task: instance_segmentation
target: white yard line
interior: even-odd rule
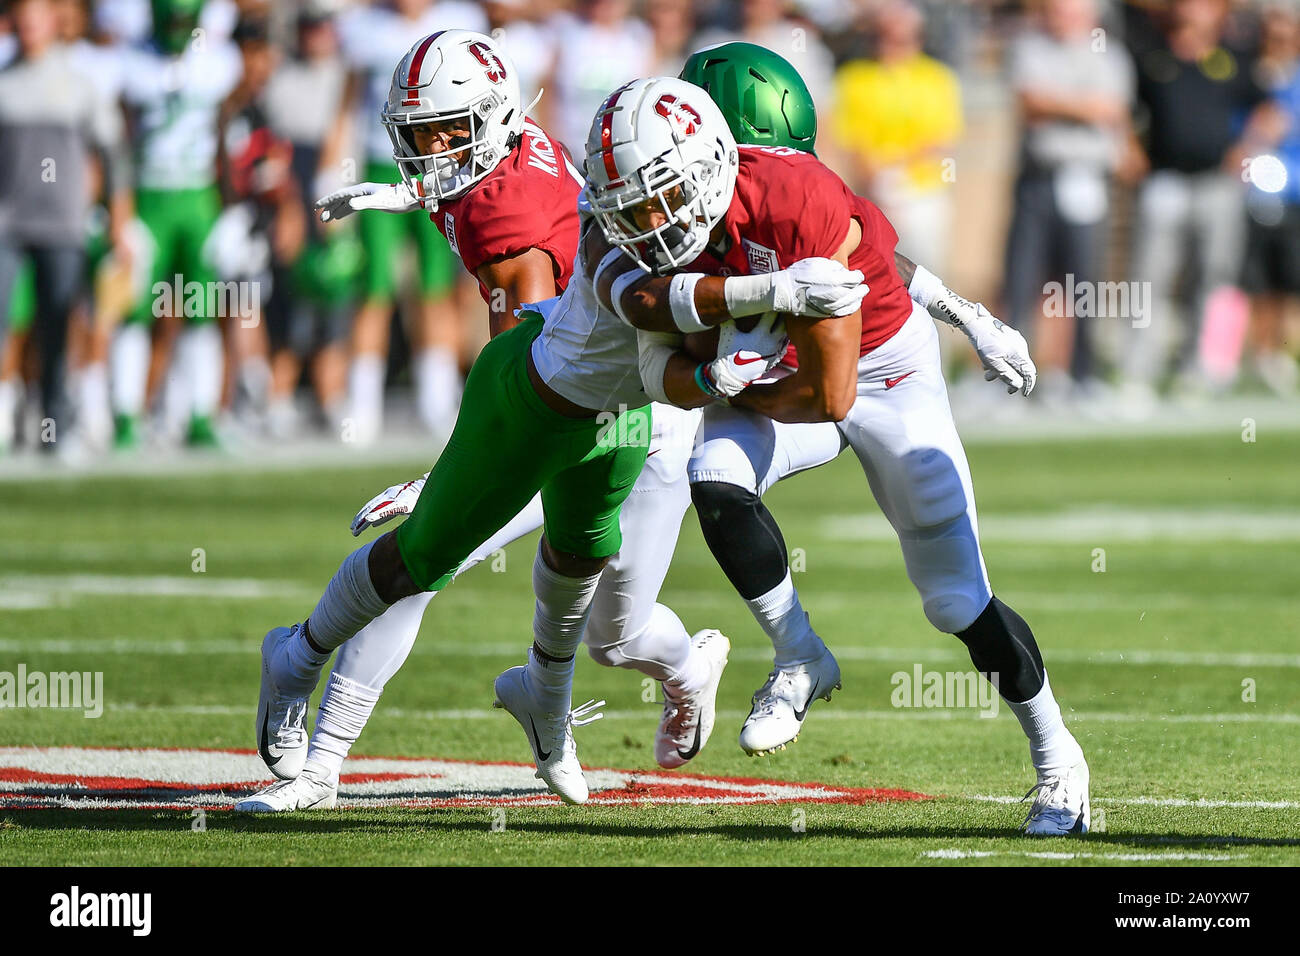
[[[0,574],[0,596],[19,595],[35,601],[35,596],[48,596],[54,599],[70,596],[157,597],[172,597],[230,599],[281,597],[306,600],[319,594],[297,582],[271,579],[218,577],[202,573],[192,573],[184,575],[33,574]]]
[[[199,655],[255,655],[260,647],[260,633],[243,638],[154,638],[119,635],[98,637],[0,638],[0,653]],[[1138,649],[1117,651],[1050,648],[1045,652],[1050,663],[1083,663],[1101,665],[1151,666],[1155,665],[1256,668],[1300,668],[1300,654],[1237,652],[1206,652]],[[969,661],[962,649],[955,645],[950,649],[915,647],[835,647],[835,656],[842,661],[896,662],[901,664],[930,663],[952,663],[959,669],[969,669]],[[442,640],[435,625],[431,625],[412,650],[416,656],[521,657],[528,645],[512,642],[471,642]],[[45,594],[20,595],[0,591],[0,607],[46,607],[38,602]],[[730,660],[768,663],[772,652],[762,648],[732,648]],[[6,597],[14,597],[14,605],[5,604]]]

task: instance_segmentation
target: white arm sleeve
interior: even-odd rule
[[[671,405],[664,386],[664,376],[669,358],[682,346],[684,339],[681,334],[638,330],[637,335],[639,358],[639,370],[644,390],[651,400]]]

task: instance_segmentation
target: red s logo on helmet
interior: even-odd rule
[[[655,105],[655,112],[669,121],[678,135],[683,137],[693,135],[697,132],[702,121],[700,113],[689,104],[679,100],[673,94],[663,94]]]
[[[487,77],[493,84],[498,84],[507,78],[507,72],[502,62],[495,52],[483,42],[477,42],[469,45],[469,50],[480,63],[484,66]]]

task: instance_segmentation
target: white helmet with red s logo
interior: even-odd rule
[[[525,121],[518,78],[514,65],[491,37],[467,30],[444,30],[421,39],[407,53],[396,67],[381,118],[393,142],[395,159],[404,181],[420,194],[442,200],[456,198],[489,173],[515,147]],[[469,136],[453,140],[448,150],[435,154],[420,154],[411,128],[424,124],[463,120]]]
[[[621,249],[647,272],[664,272],[692,262],[706,247],[711,230],[725,215],[733,197],[738,166],[738,148],[722,113],[704,90],[678,78],[660,77],[633,81],[613,93],[598,110],[586,144],[586,199],[601,225],[608,242]],[[653,226],[646,211],[662,212],[668,221]]]

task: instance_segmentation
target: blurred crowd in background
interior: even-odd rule
[[[364,448],[385,434],[397,407],[437,440],[454,424],[463,375],[486,336],[486,312],[475,285],[425,214],[364,214],[325,227],[313,216],[312,200],[350,182],[398,180],[379,114],[397,60],[422,35],[453,26],[494,34],[515,62],[532,115],[581,161],[589,122],[608,91],[636,76],[675,74],[691,50],[737,37],[772,48],[798,67],[819,106],[818,154],[895,223],[901,251],[1027,334],[1042,376],[1030,405],[1104,418],[1176,414],[1183,400],[1212,400],[1233,390],[1296,394],[1295,296],[1300,284],[1300,3],[1241,0],[926,2],[919,0],[398,0],[370,3],[341,0],[9,0],[0,16],[0,456],[35,450],[81,456],[189,446],[234,448],[313,435]],[[994,396],[957,341],[947,354],[952,387]]]

